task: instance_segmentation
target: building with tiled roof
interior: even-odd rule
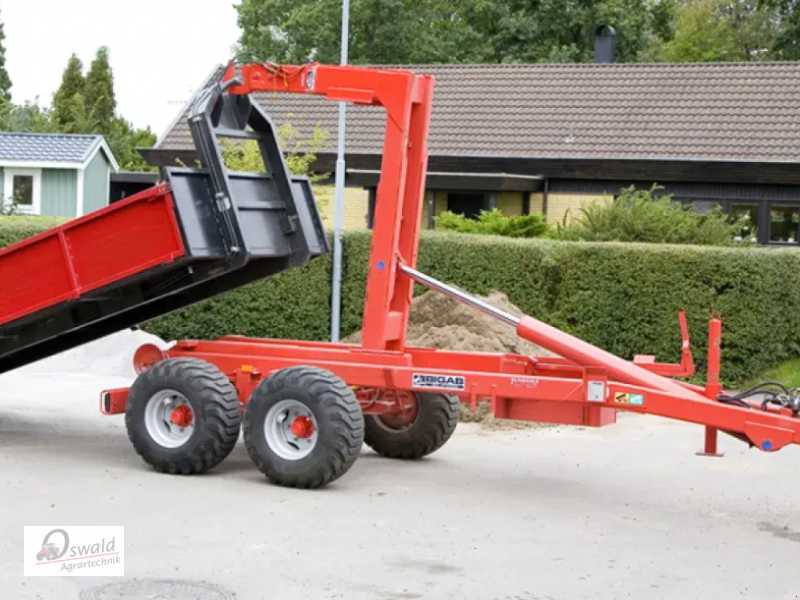
[[[119,170],[114,156],[101,135],[44,134],[0,132],[0,196],[5,206],[14,205],[15,212],[73,218],[83,215],[108,205],[110,193],[110,173]]]
[[[581,203],[614,196],[623,186],[660,184],[679,201],[692,203],[703,212],[719,204],[725,211],[750,214],[762,243],[797,243],[800,238],[800,63],[413,65],[404,68],[436,77],[431,135],[426,223],[432,226],[435,214],[448,209],[469,214],[496,206],[509,213],[543,212],[551,222],[562,219],[567,210],[578,211]],[[365,189],[363,194],[351,194],[348,211],[354,224],[366,225],[374,207],[385,119],[379,108],[353,107],[348,111],[347,132],[348,186]],[[307,138],[318,124],[336,139],[338,114],[336,104],[317,97],[263,93],[255,97],[278,124],[290,123]],[[184,110],[146,157],[154,164],[190,163],[195,157]],[[333,141],[319,156],[316,168],[322,172],[333,172],[336,145]]]

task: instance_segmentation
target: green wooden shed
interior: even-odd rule
[[[40,134],[0,132],[0,195],[5,205],[16,204],[16,212],[22,213],[72,218],[84,215],[108,205],[110,196],[110,175],[118,171],[118,165],[103,137],[99,135]]]

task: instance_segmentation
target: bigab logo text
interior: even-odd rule
[[[24,576],[124,576],[124,526],[24,526]]]

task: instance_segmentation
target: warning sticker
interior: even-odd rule
[[[619,392],[615,394],[615,403],[620,404],[626,404],[634,406],[644,406],[644,395],[640,394],[635,394],[623,393]]]
[[[466,390],[466,379],[464,376],[454,375],[414,373],[412,377],[412,387],[417,388],[433,388],[460,391]]]

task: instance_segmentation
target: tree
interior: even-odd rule
[[[53,119],[60,130],[66,133],[76,133],[81,132],[86,118],[84,97],[86,84],[83,73],[83,64],[76,54],[72,54],[63,73],[61,83],[53,98]]]
[[[689,205],[673,202],[672,195],[660,195],[661,187],[655,185],[649,190],[638,190],[633,186],[621,190],[621,194],[607,204],[594,203],[583,206],[578,217],[570,222],[568,214],[554,232],[554,237],[564,240],[605,242],[610,241],[727,246],[734,244],[745,222],[741,219],[732,221],[720,208],[708,214],[699,214]]]
[[[120,116],[116,116],[112,121],[110,130],[106,137],[109,147],[114,155],[122,171],[145,171],[154,170],[135,149],[155,146],[156,136],[149,128],[137,129],[129,122]]]
[[[350,62],[357,64],[381,64],[479,61],[489,58],[490,49],[486,39],[475,25],[475,16],[492,2],[484,0],[353,0],[351,6],[351,29]],[[239,23],[243,30],[240,44],[244,58],[297,63],[310,59],[330,63],[338,63],[340,51],[341,0],[244,0],[237,7]]]
[[[6,61],[5,54],[6,51],[3,42],[5,38],[4,26],[1,20],[0,22],[0,97],[7,101],[11,100],[11,91],[12,84],[5,65]]]
[[[762,0],[763,5],[777,12],[778,30],[774,46],[775,55],[778,60],[800,60],[800,0]]]
[[[776,48],[781,32],[781,16],[779,7],[770,0],[683,0],[678,5],[674,25],[674,38],[663,46],[662,59],[673,62],[746,61],[777,59]]]
[[[107,135],[111,132],[116,109],[116,104],[113,75],[109,60],[109,51],[107,47],[101,47],[97,52],[86,78],[85,95],[86,106],[90,118],[94,124],[97,132]]]
[[[633,62],[650,41],[654,21],[653,13],[660,0],[510,0],[503,2],[488,0],[352,0],[350,56],[354,64],[574,61],[591,61],[593,56],[593,31],[600,25],[611,25],[618,31],[618,59]],[[322,62],[338,62],[340,48],[341,0],[243,0],[237,8],[243,33],[240,42],[243,58],[295,63],[310,59]]]
[[[652,35],[654,2],[650,0],[541,0],[535,3],[528,0],[513,0],[496,5],[497,30],[494,37],[496,56],[499,60],[519,62],[587,62],[593,59],[595,29],[602,24],[611,26],[617,31],[617,60],[621,62],[635,61],[646,48]]]
[[[746,55],[738,46],[735,34],[730,22],[720,11],[721,0],[692,0],[681,5],[675,25],[674,38],[664,46],[662,59],[668,62],[717,62],[746,60]]]

